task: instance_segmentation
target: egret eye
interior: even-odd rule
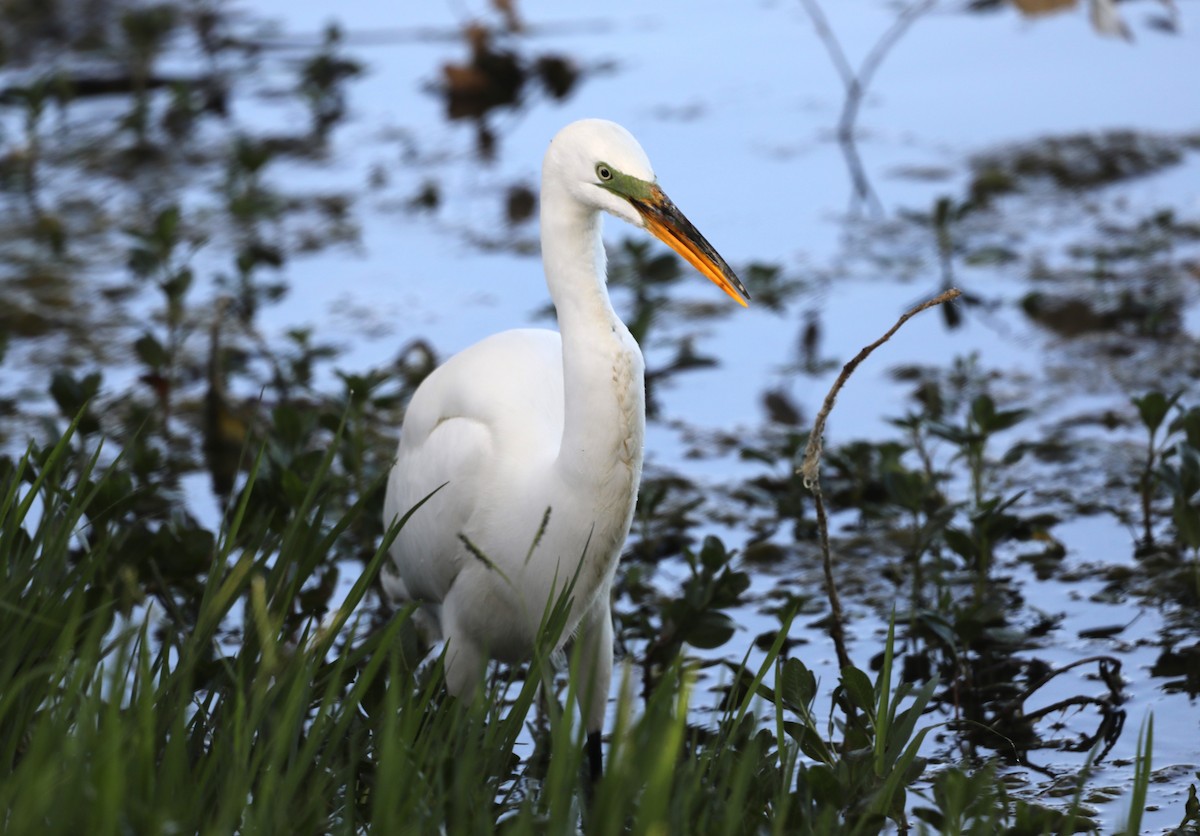
[[[602,181],[610,181],[614,175],[611,170],[605,163],[599,163],[596,168],[596,176]]]

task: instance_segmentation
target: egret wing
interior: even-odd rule
[[[389,524],[439,487],[445,485],[409,519],[391,548],[400,583],[391,583],[389,591],[400,598],[433,603],[441,602],[467,561],[480,559],[463,543],[463,534],[472,530],[472,517],[495,512],[494,505],[514,497],[483,494],[487,487],[512,481],[505,472],[552,460],[562,439],[562,375],[561,342],[556,332],[527,329],[496,334],[452,357],[422,382],[409,405],[385,501],[385,524]]]

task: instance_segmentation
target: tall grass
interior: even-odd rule
[[[341,519],[327,520],[317,500],[322,471],[283,526],[267,526],[247,513],[257,467],[217,539],[186,633],[161,629],[167,602],[126,608],[121,599],[122,540],[92,523],[122,467],[121,459],[101,470],[99,451],[84,459],[69,430],[52,449],[31,451],[0,473],[0,652],[0,828],[6,833],[354,833],[370,827],[386,832],[575,831],[580,817],[581,729],[571,712],[552,712],[550,766],[535,776],[516,748],[566,609],[561,605],[547,613],[543,642],[527,679],[511,688],[497,681],[470,706],[444,696],[441,664],[419,667],[411,651],[409,609],[370,630],[355,612],[370,590],[401,520],[383,541],[335,614],[324,623],[293,624],[306,583],[362,508],[357,504]],[[648,735],[656,756],[646,768],[613,745],[614,780],[601,786],[597,822],[619,830],[646,786],[646,798],[669,799],[672,768],[686,726],[687,690],[664,688],[648,714],[621,732],[623,740]],[[650,820],[664,823],[671,807],[660,802],[647,807]],[[632,789],[623,805],[611,803],[622,780]]]
[[[644,701],[635,702],[627,686],[616,703],[604,776],[593,786],[583,776],[583,729],[574,712],[549,705],[548,759],[535,756],[526,727],[541,684],[554,678],[549,659],[566,614],[565,600],[547,611],[539,648],[524,680],[495,680],[468,706],[445,695],[441,660],[421,664],[409,608],[371,621],[370,592],[400,523],[387,533],[338,608],[321,622],[304,614],[303,598],[343,535],[371,508],[359,500],[342,515],[326,515],[319,486],[335,454],[335,444],[286,519],[264,518],[252,509],[258,463],[219,531],[208,537],[208,566],[190,597],[164,594],[104,512],[123,482],[123,458],[106,465],[68,430],[57,444],[0,464],[0,830],[6,834],[243,833],[596,833],[879,833],[905,821],[909,795],[926,765],[917,753],[929,728],[917,729],[935,685],[892,687],[891,637],[878,677],[847,666],[834,691],[834,716],[821,722],[813,710],[818,681],[800,660],[782,656],[791,621],[788,616],[758,666],[730,665],[716,716],[698,726],[696,670],[677,655]],[[991,773],[940,772],[920,816],[924,822],[970,822],[970,832],[994,832],[1012,822],[1013,809]],[[148,598],[131,597],[131,566],[138,566]],[[568,706],[577,682],[568,677]]]

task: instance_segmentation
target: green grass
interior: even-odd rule
[[[1129,802],[1129,808],[1122,825],[1117,832],[1126,836],[1142,832],[1141,823],[1147,802],[1147,793],[1151,775],[1154,724],[1152,713],[1146,717],[1139,732],[1132,793]]]
[[[566,612],[562,601],[546,613],[542,643],[524,680],[493,683],[469,706],[445,696],[440,661],[422,663],[409,609],[372,620],[369,599],[395,528],[382,539],[340,606],[322,617],[303,603],[339,544],[373,508],[363,499],[327,515],[321,490],[339,445],[333,444],[287,513],[257,514],[254,500],[262,455],[218,532],[192,534],[208,547],[208,564],[193,587],[177,583],[130,552],[123,519],[110,514],[115,489],[126,485],[126,459],[113,461],[69,430],[56,443],[0,468],[0,828],[6,833],[493,833],[728,833],[862,834],[891,830],[913,810],[921,822],[960,832],[997,832],[1019,823],[1028,832],[1053,833],[1062,816],[1008,799],[993,773],[949,766],[919,786],[927,765],[918,752],[933,722],[922,722],[936,684],[893,686],[892,634],[877,677],[849,666],[833,689],[833,717],[816,717],[817,680],[800,660],[782,655],[792,616],[786,614],[770,648],[757,666],[728,664],[723,701],[708,723],[698,724],[695,664],[676,652],[645,699],[632,698],[633,666],[625,668],[602,781],[589,789],[583,775],[582,730],[574,713],[550,703],[548,736],[525,734],[541,682],[554,678],[547,661]]]

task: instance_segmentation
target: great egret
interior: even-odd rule
[[[614,311],[608,295],[600,213],[605,211],[656,235],[743,306],[750,296],[729,266],[659,188],[646,153],[627,130],[609,121],[590,119],[568,124],[551,142],[543,162],[540,209],[543,267],[561,331],[522,329],[495,334],[454,356],[424,379],[408,406],[385,503],[386,525],[443,485],[408,521],[390,547],[396,574],[384,573],[387,590],[395,599],[418,602],[446,641],[446,678],[450,693],[468,697],[478,684],[487,657],[516,664],[529,658],[546,605],[574,580],[564,637],[579,630],[585,677],[579,700],[588,735],[588,756],[593,775],[599,775],[602,728],[613,663],[610,587],[631,522],[642,471],[644,429],[644,361],[637,343]]]

